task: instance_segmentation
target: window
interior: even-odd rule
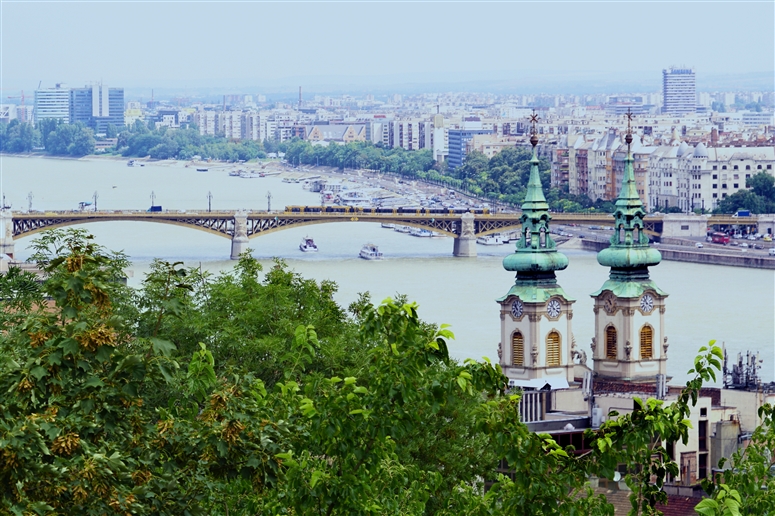
[[[733,186],[734,188],[738,188],[738,183],[734,183]]]
[[[718,194],[717,196],[717,193],[713,193],[712,196],[713,198],[717,198]]]
[[[746,165],[746,170],[751,170],[751,169],[750,165]]]
[[[714,189],[715,189],[719,186],[717,184],[713,184],[712,187]]]
[[[727,188],[727,184],[726,183],[722,183],[721,187],[722,189],[726,189]]]
[[[717,165],[713,165],[712,169],[715,170],[717,170]]]
[[[606,359],[617,360],[617,333],[615,327],[609,325],[606,329]]]
[[[703,479],[707,478],[708,472],[707,463],[708,465],[708,454],[706,453],[699,454],[698,473],[698,478]]]
[[[546,366],[557,366],[561,365],[561,347],[560,336],[557,331],[553,331],[548,334],[546,341]]]
[[[517,331],[512,335],[512,365],[517,366],[524,366],[524,338],[521,332]]]
[[[649,325],[644,325],[640,331],[640,351],[641,359],[653,359],[653,328]]]
[[[713,174],[712,177],[712,179],[718,179],[718,175],[717,174]]]
[[[738,168],[738,165],[734,165],[734,170],[738,170],[739,166]]]
[[[739,174],[734,174],[733,179],[739,179]]]
[[[757,165],[757,170],[761,170],[762,169],[762,165]]]
[[[698,447],[699,451],[708,451],[708,420],[700,420],[698,426]]]
[[[770,164],[768,164],[767,167],[768,170],[771,170],[772,169],[772,165]]]
[[[724,165],[722,166],[722,170],[726,170],[728,168],[726,167],[728,166]]]

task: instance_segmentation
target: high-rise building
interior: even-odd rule
[[[118,129],[125,125],[124,116],[124,88],[110,88],[100,83],[82,88],[74,88],[70,90],[69,118],[71,123],[80,122],[92,128],[98,133],[104,133],[110,123]]]
[[[672,68],[663,70],[663,112],[667,114],[684,115],[696,112],[697,101],[696,90],[695,72],[693,68]]]
[[[475,135],[487,134],[491,134],[492,130],[476,129],[450,129],[448,132],[448,166],[449,170],[453,170],[462,165],[468,153],[467,144],[472,140]]]
[[[69,123],[70,119],[70,91],[65,85],[60,83],[53,88],[35,90],[34,111],[35,123],[45,119],[58,119],[65,123]]]

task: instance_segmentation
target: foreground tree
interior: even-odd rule
[[[625,479],[632,490],[632,515],[655,514],[667,498],[661,488],[666,475],[678,472],[662,444],[687,439],[688,415],[703,383],[714,378],[722,351],[712,344],[697,358],[692,379],[674,403],[636,399],[637,410],[586,432],[593,451],[580,457],[558,446],[549,435],[531,433],[519,419],[519,395],[505,392],[506,379],[497,364],[471,361],[456,364],[447,353],[449,330],[422,323],[415,304],[388,300],[375,307],[365,295],[350,307],[350,318],[330,298],[335,286],[302,279],[278,261],[261,281],[259,263],[245,255],[235,272],[213,278],[175,264],[157,262],[138,296],[118,282],[126,258],[105,252],[82,231],[52,232],[38,240],[36,256],[47,276],[42,287],[18,272],[0,279],[5,330],[0,337],[0,512],[16,514],[265,514],[526,515],[613,514],[613,508],[587,485],[589,475],[611,478],[620,463],[628,466]],[[765,407],[752,447],[734,458],[735,466],[718,484],[706,486],[713,496],[697,507],[702,514],[759,514],[773,503],[770,494],[757,491],[769,483],[767,455],[774,445],[771,407]],[[495,475],[496,463],[502,458],[514,475],[510,477]]]

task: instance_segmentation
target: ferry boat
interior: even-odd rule
[[[501,245],[504,243],[502,239],[500,234],[497,233],[478,237],[476,240],[476,244],[487,245]]]
[[[410,233],[408,233],[412,236],[419,237],[431,237],[433,233],[429,230],[422,228],[411,228]]]
[[[369,260],[382,260],[383,255],[375,244],[367,243],[362,248],[360,251],[359,256],[361,258]]]
[[[395,224],[393,223],[381,223],[381,227],[384,228],[391,229],[395,229]]]
[[[318,248],[314,241],[311,237],[307,236],[302,239],[299,247],[302,252],[317,252]]]

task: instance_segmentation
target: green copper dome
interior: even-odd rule
[[[533,155],[530,161],[530,178],[527,184],[527,191],[522,207],[522,215],[519,220],[522,226],[520,231],[521,235],[515,251],[503,259],[503,268],[508,271],[517,271],[517,284],[523,281],[536,282],[550,284],[557,283],[553,272],[565,269],[568,265],[568,258],[563,254],[557,251],[557,245],[552,238],[549,228],[549,222],[552,218],[549,214],[549,206],[541,186],[541,179],[538,173],[538,158],[536,154],[536,146],[538,139],[534,134],[530,141],[533,146]]]
[[[643,219],[646,214],[637,191],[633,168],[633,161],[630,149],[632,135],[628,133],[625,139],[628,148],[621,190],[615,205],[614,217],[615,221],[614,233],[610,240],[610,246],[598,252],[597,259],[600,264],[611,268],[610,279],[606,284],[613,282],[622,282],[633,281],[643,283],[654,283],[649,280],[648,267],[659,264],[661,260],[661,252],[649,246],[649,239],[645,233]]]

